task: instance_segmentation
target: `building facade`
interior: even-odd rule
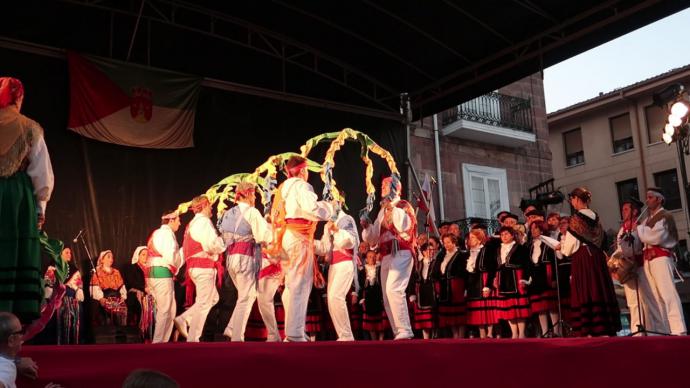
[[[665,207],[673,213],[684,247],[688,229],[688,224],[685,210],[686,204],[681,183],[680,162],[676,145],[666,145],[661,138],[667,115],[665,110],[652,104],[652,94],[673,83],[679,83],[690,87],[690,66],[686,66],[599,96],[552,113],[548,115],[549,143],[552,153],[552,165],[556,186],[562,186],[564,193],[578,186],[586,186],[593,194],[591,207],[599,213],[604,228],[611,232],[619,228],[621,202],[631,197],[644,199],[646,187],[662,187],[666,193],[667,199]],[[687,166],[687,157],[683,161]]]
[[[535,74],[488,94],[476,98],[437,115],[439,136],[439,153],[443,188],[444,214],[441,218],[438,203],[439,197],[434,186],[437,218],[451,221],[464,220],[472,217],[490,219],[503,209],[518,212],[521,199],[527,196],[530,188],[552,177],[543,85],[541,74]],[[411,162],[421,181],[426,174],[437,178],[433,117],[426,117],[415,124],[410,139]]]

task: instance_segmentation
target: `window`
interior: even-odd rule
[[[633,140],[630,122],[629,113],[625,113],[625,114],[610,118],[609,121],[611,131],[613,147],[613,152],[618,153],[626,151],[634,148]]]
[[[662,188],[665,194],[665,199],[664,208],[669,210],[680,209],[681,207],[681,199],[676,171],[675,169],[654,173],[655,186]]]
[[[582,143],[581,131],[578,127],[577,129],[571,130],[563,134],[564,141],[566,162],[566,166],[572,166],[582,164],[584,163],[584,155]]]
[[[667,115],[664,110],[655,105],[652,105],[645,108],[645,114],[647,126],[648,135],[649,139],[649,144],[663,141],[662,140],[663,129],[666,123]]]
[[[487,219],[491,219],[499,212],[503,210],[509,210],[509,205],[506,169],[501,169],[462,163],[464,194],[466,209],[466,217],[477,217]]]
[[[622,207],[623,202],[629,200],[632,196],[632,198],[639,199],[639,191],[637,179],[635,178],[623,181],[616,182],[617,191],[618,195],[619,208]]]

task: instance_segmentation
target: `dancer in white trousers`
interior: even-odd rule
[[[382,258],[381,265],[381,280],[385,309],[393,331],[394,339],[412,339],[414,335],[411,327],[405,294],[413,266],[413,256],[416,228],[416,221],[414,217],[414,211],[409,203],[400,199],[401,185],[398,181],[393,190],[390,177],[383,180],[382,187],[382,204],[377,218],[373,224],[362,220],[363,232],[363,240],[373,246],[378,245]]]
[[[268,255],[262,253],[261,266],[259,273],[257,287],[257,300],[258,308],[267,331],[267,342],[281,342],[281,337],[278,328],[275,312],[274,298],[277,291],[283,280],[282,270],[279,260],[269,259]]]
[[[648,207],[649,216],[643,220],[637,228],[638,235],[644,246],[644,271],[661,311],[661,315],[672,335],[685,335],[687,331],[684,318],[681,301],[673,280],[673,273],[675,268],[673,251],[678,241],[678,233],[673,216],[662,207],[665,199],[662,189],[656,188],[647,188],[646,203]],[[658,331],[669,332],[665,330]]]
[[[658,332],[666,332],[668,329],[666,325],[644,269],[642,242],[640,240],[636,228],[635,221],[639,215],[641,202],[632,199],[624,202],[621,208],[623,222],[616,238],[617,248],[612,255],[613,257],[620,256],[636,262],[639,266],[635,271],[636,276],[623,283],[627,306],[630,313],[630,327],[632,332],[637,332],[642,324],[647,331]]]
[[[255,207],[255,184],[248,182],[242,182],[236,188],[235,202],[238,204],[224,213],[221,221],[220,230],[227,248],[227,267],[228,273],[237,290],[237,301],[231,317],[223,334],[235,342],[244,341],[245,331],[252,307],[257,297],[257,278],[259,266],[257,252],[257,244],[270,242],[273,236],[270,226]]]
[[[292,156],[285,165],[289,178],[278,188],[272,208],[271,215],[274,226],[282,221],[276,219],[281,212],[284,216],[284,232],[281,237],[277,237],[283,257],[287,257],[287,262],[283,267],[285,278],[285,289],[282,296],[286,316],[285,323],[286,341],[293,342],[305,342],[305,325],[307,306],[314,279],[314,234],[317,222],[329,220],[333,213],[333,204],[317,200],[312,186],[307,182],[308,174],[306,159],[298,156]]]
[[[329,263],[327,289],[327,301],[329,313],[338,337],[338,341],[354,341],[355,339],[352,332],[347,305],[347,297],[354,283],[356,292],[360,291],[356,274],[357,261],[355,248],[359,246],[359,241],[357,229],[354,219],[341,210],[335,222],[328,222],[324,230],[324,234],[321,240],[316,242],[317,254],[327,257]]]
[[[220,254],[225,250],[225,245],[221,237],[217,233],[210,219],[212,206],[205,195],[194,198],[191,208],[195,215],[188,225],[184,235],[183,246],[184,255],[187,266],[186,296],[187,302],[191,302],[193,293],[195,292],[194,304],[184,313],[174,320],[175,326],[182,336],[187,337],[187,342],[199,342],[207,316],[210,310],[219,300],[217,288],[220,284],[223,269],[219,259]]]
[[[148,256],[148,284],[156,304],[155,325],[152,343],[163,343],[169,341],[173,327],[173,321],[176,315],[176,306],[174,294],[174,277],[183,263],[175,233],[180,228],[180,220],[177,211],[172,211],[162,215],[162,226],[154,231],[147,242]]]

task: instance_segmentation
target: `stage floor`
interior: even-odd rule
[[[690,337],[490,340],[432,340],[294,343],[220,343],[135,345],[26,346],[21,354],[31,357],[39,363],[40,380],[35,382],[18,381],[20,387],[42,387],[49,382],[59,383],[65,387],[119,387],[132,369],[145,368],[163,371],[174,378],[184,387],[268,387],[291,386],[328,388],[341,387],[374,387],[383,388],[424,387],[445,383],[453,386],[502,387],[686,387],[690,384],[686,375],[690,350]]]

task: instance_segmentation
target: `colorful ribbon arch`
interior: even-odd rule
[[[366,167],[365,174],[365,180],[367,196],[366,205],[360,212],[360,218],[367,217],[373,208],[376,192],[376,188],[372,181],[374,169],[369,153],[374,153],[385,160],[391,172],[391,193],[395,193],[400,184],[400,175],[395,161],[390,152],[381,147],[367,135],[348,127],[338,132],[326,133],[309,139],[300,149],[300,153],[288,152],[271,156],[251,173],[239,173],[228,176],[209,188],[205,193],[212,205],[216,206],[219,219],[227,207],[226,201],[235,202],[235,189],[240,182],[251,182],[256,184],[256,189],[261,195],[261,199],[266,214],[270,208],[273,195],[278,183],[278,172],[282,171],[287,160],[294,155],[299,155],[307,159],[307,167],[310,171],[319,172],[324,185],[322,196],[324,200],[340,199],[333,173],[335,165],[334,156],[347,141],[358,142],[361,148],[360,156]],[[317,145],[327,141],[331,142],[325,156],[323,165],[307,158],[309,152]],[[182,214],[189,210],[191,200],[178,205],[177,211]]]
[[[309,139],[300,149],[302,157],[307,157],[310,151],[318,144],[326,141],[331,140],[329,148],[327,151],[321,172],[321,177],[324,183],[324,188],[322,196],[324,200],[340,199],[333,173],[335,165],[334,159],[335,155],[347,141],[359,142],[361,147],[360,156],[366,167],[365,172],[365,180],[367,196],[366,205],[360,212],[360,218],[367,217],[373,208],[376,192],[376,188],[372,181],[374,168],[371,158],[368,156],[370,151],[385,160],[391,172],[391,193],[395,193],[400,183],[400,175],[395,161],[390,152],[382,148],[372,139],[368,135],[350,128],[346,128],[338,132],[326,133]]]

